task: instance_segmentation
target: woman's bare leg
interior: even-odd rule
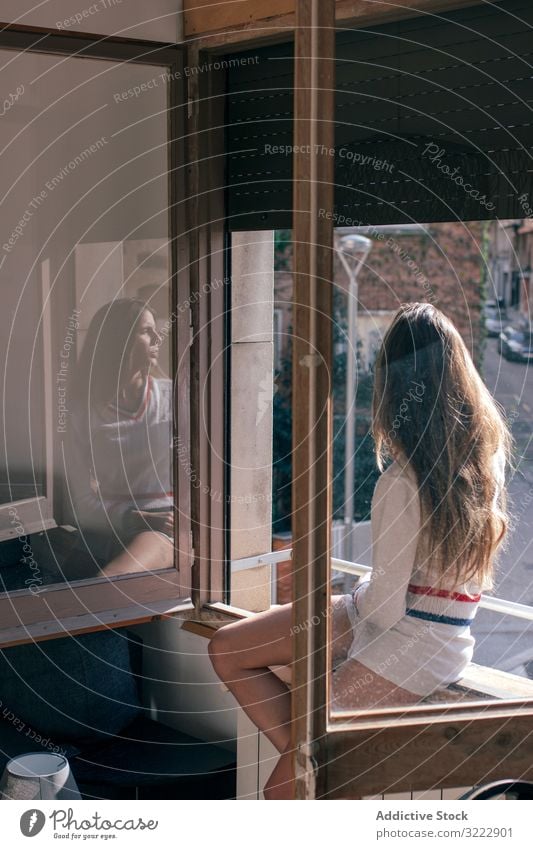
[[[295,790],[293,760],[293,749],[290,743],[282,753],[275,767],[264,786],[263,793],[265,800],[290,800],[295,799]]]
[[[271,666],[292,664],[291,628],[292,624],[292,604],[287,604],[220,628],[210,642],[209,651],[214,668],[251,720],[271,741],[282,755],[264,787],[265,799],[294,799],[294,780],[290,729],[291,713],[290,691],[271,670]],[[332,706],[338,708],[351,708],[415,703],[419,697],[381,678],[356,661],[345,659],[353,638],[351,623],[341,596],[333,596],[331,600],[332,632],[332,653],[334,662],[342,662],[333,674],[332,689]]]
[[[423,698],[379,676],[355,659],[348,659],[334,671],[332,683],[332,710],[349,710],[369,708],[391,707],[415,704]]]
[[[331,622],[332,658],[334,666],[345,660],[353,639],[352,625],[347,613],[343,597],[335,594],[331,599],[331,606],[330,610]],[[294,797],[293,751],[289,744],[281,755],[264,788],[265,799],[290,799]]]
[[[281,753],[281,757],[264,790],[265,799],[294,799],[294,779],[292,767],[291,732],[291,697],[289,687],[268,667],[289,665],[292,661],[291,631],[292,623],[292,604],[287,604],[220,628],[209,643],[209,651],[214,668],[248,716]]]
[[[173,563],[174,551],[171,540],[163,534],[153,531],[143,531],[135,536],[126,547],[103,568],[102,572],[106,575],[112,575],[171,567]]]
[[[290,729],[291,711],[291,699],[289,690],[269,668],[292,664],[291,630],[292,624],[292,604],[287,604],[220,628],[211,641],[209,651],[216,672],[228,687],[251,720],[270,740],[282,755],[265,787],[265,798],[294,798],[294,783]],[[333,655],[337,658],[344,658],[352,640],[351,624],[347,615],[341,598],[335,595],[332,599],[333,621]]]
[[[222,627],[216,632],[209,645],[209,653],[216,672],[232,693],[245,712],[258,728],[262,731],[279,751],[283,752],[290,742],[290,690],[271,670],[270,666],[291,664],[292,660],[291,635],[291,604],[287,604]]]

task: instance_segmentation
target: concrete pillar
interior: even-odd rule
[[[269,552],[271,548],[272,520],[272,418],[275,387],[273,380],[273,332],[274,236],[272,231],[234,233],[232,238],[231,383],[231,514],[231,560]],[[232,573],[231,605],[255,611],[267,609],[270,604],[270,566],[265,566]]]

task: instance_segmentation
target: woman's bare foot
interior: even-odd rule
[[[277,764],[265,785],[263,793],[265,800],[291,800],[295,799],[294,773],[293,770],[293,753],[290,743],[280,757]]]

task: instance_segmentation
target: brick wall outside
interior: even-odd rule
[[[359,320],[363,323],[375,313],[394,313],[401,303],[412,301],[428,301],[443,311],[456,325],[469,350],[477,361],[479,354],[481,319],[481,292],[484,269],[482,250],[484,222],[450,222],[417,227],[413,229],[388,227],[359,231],[372,239],[372,247],[358,277]],[[289,308],[292,283],[290,249],[284,253],[285,269],[275,272],[275,305],[284,311],[284,332],[287,333],[290,321]],[[344,290],[347,286],[347,277],[340,260],[336,257],[334,272],[335,284]],[[384,324],[382,320],[375,323],[381,329]]]

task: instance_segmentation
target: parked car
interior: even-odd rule
[[[488,337],[498,337],[501,332],[502,332],[507,321],[507,316],[505,308],[502,302],[491,300],[485,303],[484,308],[485,326]]]
[[[533,334],[530,327],[524,327],[508,326],[499,334],[498,345],[498,352],[508,360],[515,360],[525,362],[533,359]]]

